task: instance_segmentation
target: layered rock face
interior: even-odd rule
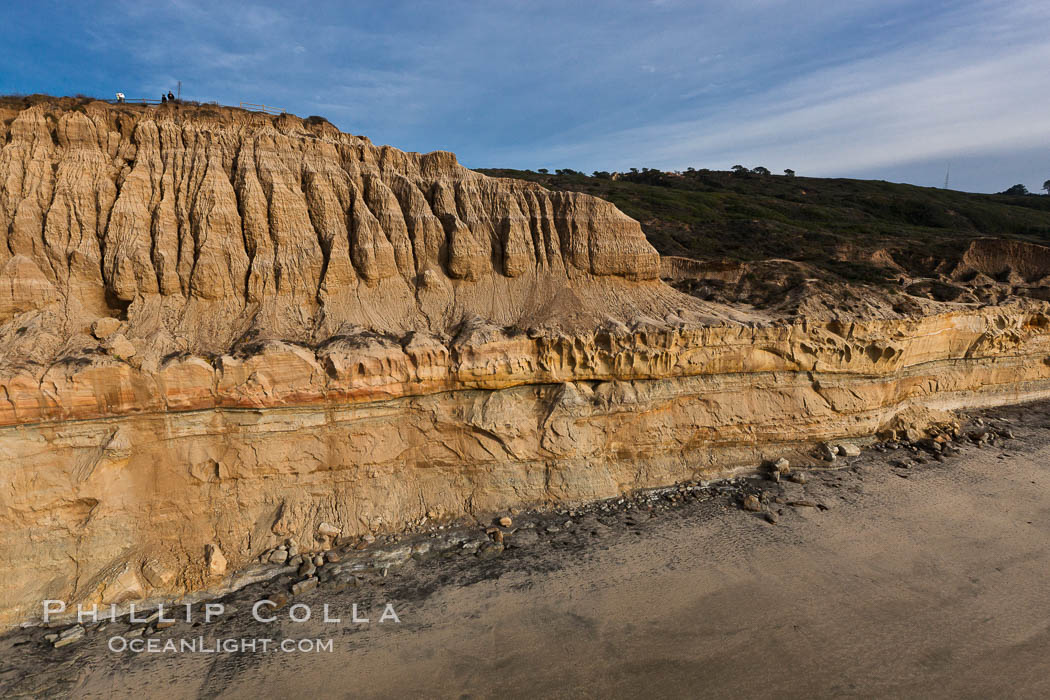
[[[1047,304],[1027,298],[998,306],[937,303],[915,318],[758,322],[747,310],[701,302],[660,282],[661,261],[635,222],[604,201],[470,172],[447,153],[409,154],[303,120],[214,108],[87,105],[73,110],[56,104],[3,112],[0,176],[0,452],[4,459],[0,497],[0,619],[8,623],[34,615],[44,598],[109,603],[187,592],[219,583],[231,571],[290,536],[310,546],[322,521],[351,536],[512,506],[598,498],[687,478],[710,478],[824,438],[867,435],[897,426],[904,415],[920,423],[940,410],[1050,396],[1050,319]],[[689,261],[664,261],[680,274],[693,274]]]

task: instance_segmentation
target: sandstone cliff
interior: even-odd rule
[[[172,105],[156,108],[50,103],[0,114],[0,453],[4,458],[0,496],[0,620],[30,617],[41,599],[118,602],[197,589],[222,580],[217,551],[233,570],[289,536],[314,545],[321,521],[349,536],[404,527],[425,517],[448,518],[516,505],[597,498],[686,478],[709,478],[824,438],[867,435],[898,426],[901,414],[921,421],[937,410],[1050,396],[1050,311],[1044,302],[1021,298],[999,305],[924,302],[911,318],[798,319],[789,323],[681,294],[660,281],[661,261],[635,222],[602,200],[473,173],[447,153],[409,154],[294,117]],[[682,278],[711,271],[692,261],[664,260],[664,274]],[[972,269],[1003,262],[978,244],[966,260]]]

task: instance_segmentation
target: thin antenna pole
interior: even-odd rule
[[[944,189],[948,189],[949,182],[950,168],[950,162],[949,162],[946,170],[946,174],[944,184]]]
[[[180,79],[177,83],[177,99],[181,101],[181,81]]]

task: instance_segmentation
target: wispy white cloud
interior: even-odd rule
[[[1050,10],[1044,5],[1003,2],[987,2],[941,15],[933,26],[938,33],[918,36],[887,51],[873,50],[740,97],[727,99],[697,118],[676,114],[668,119],[604,133],[577,134],[569,141],[549,144],[541,150],[516,147],[494,155],[496,160],[617,169],[639,166],[677,169],[689,166],[723,168],[739,162],[781,169],[788,167],[813,175],[862,174],[866,171],[885,173],[889,166],[1018,151],[1050,144],[1050,86],[1045,66],[1050,65],[1050,43],[1045,40]],[[705,93],[702,88],[686,96]]]

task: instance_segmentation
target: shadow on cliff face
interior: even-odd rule
[[[705,262],[671,256],[663,257],[662,279],[676,289],[706,301],[732,306],[742,305],[786,318],[802,316],[825,317],[843,312],[858,318],[908,316],[932,312],[946,304],[961,308],[1003,303],[1013,299],[1050,300],[1050,248],[1031,243],[999,239],[979,239],[971,242],[961,254],[909,270],[883,249],[860,260],[843,259],[822,267],[790,260],[739,262],[727,260]]]

